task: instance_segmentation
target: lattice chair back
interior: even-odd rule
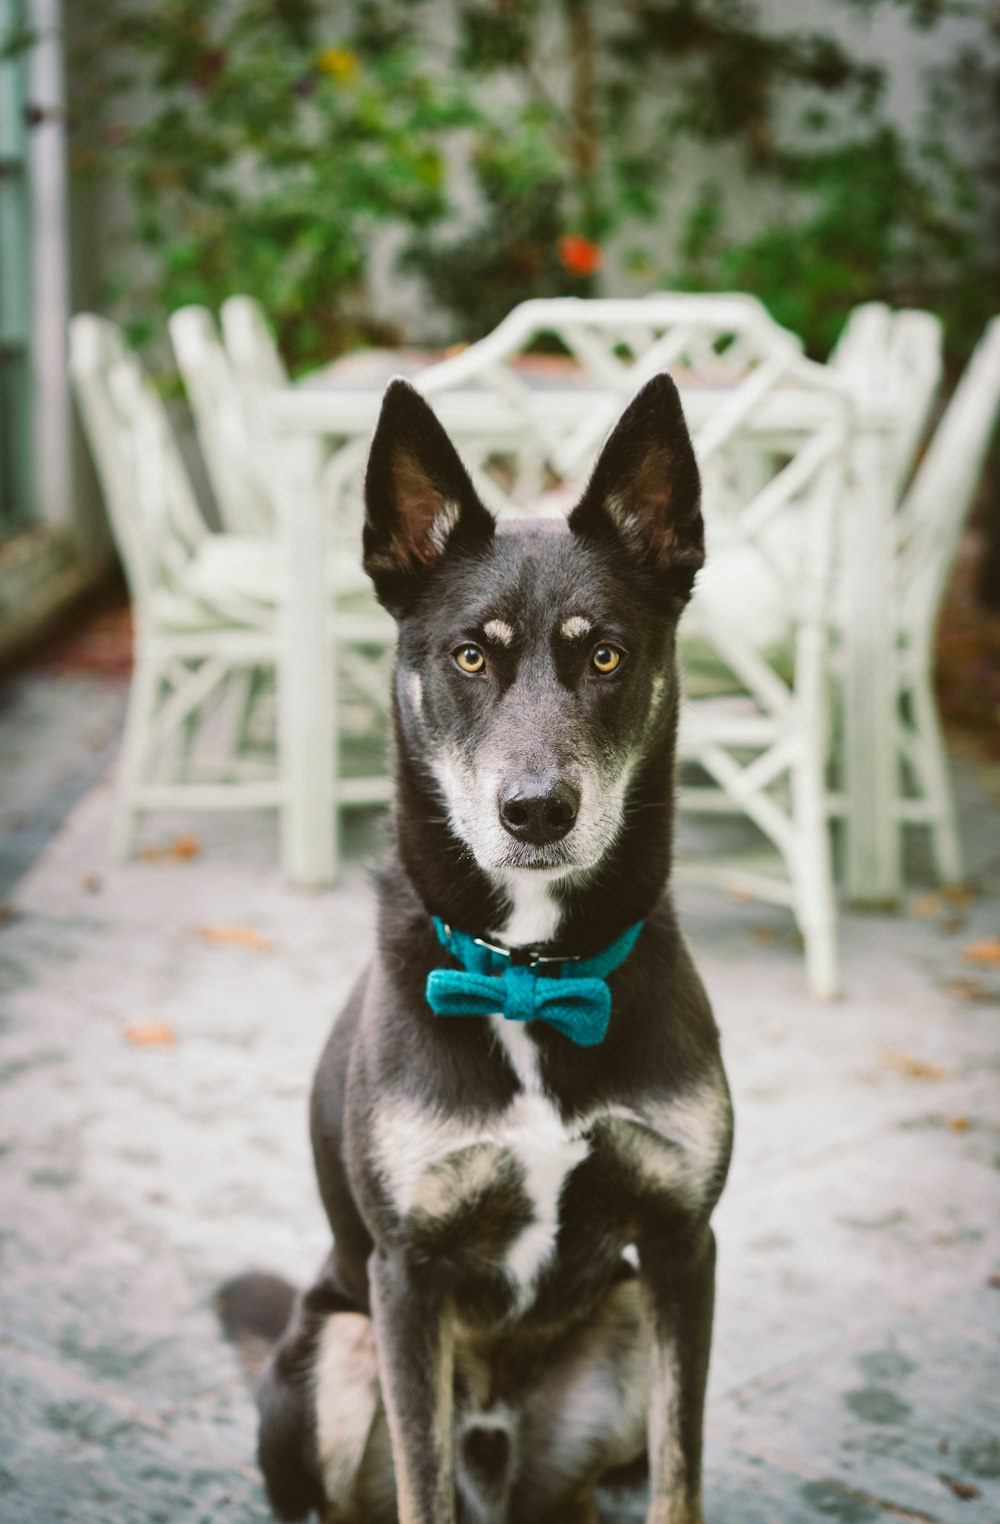
[[[990,321],[948,404],[895,520],[896,547],[895,565],[902,632],[910,644],[928,661],[939,608],[965,523],[1000,414],[1000,315]]]
[[[919,310],[902,310],[895,313],[892,330],[890,365],[894,382],[893,402],[898,414],[894,455],[897,489],[901,490],[911,474],[919,447],[925,435],[943,375],[943,324],[935,314]]]
[[[69,324],[69,367],[77,402],[100,479],[112,527],[130,587],[138,626],[156,625],[166,597],[174,595],[207,533],[162,403],[117,325],[102,317],[80,313]]]
[[[799,360],[779,377],[774,368],[750,377],[713,415],[693,428],[693,442],[702,472],[707,558],[681,631],[682,647],[690,657],[696,642],[707,646],[741,689],[754,695],[764,708],[779,710],[787,706],[792,675],[800,676],[797,646],[806,631],[822,632],[827,624],[833,587],[835,555],[834,518],[843,487],[848,436],[848,401],[841,391],[828,385],[819,369]]]
[[[457,432],[488,506],[500,513],[564,509],[584,481],[602,441],[629,398],[652,374],[669,369],[682,386],[717,388],[800,354],[800,342],[773,322],[757,302],[740,296],[664,295],[618,300],[557,299],[528,301],[515,308],[492,333],[463,352],[421,372],[414,382],[432,401],[438,398],[445,421]],[[449,416],[449,393],[463,392],[462,412]]]
[[[273,527],[274,510],[268,484],[260,466],[260,446],[245,399],[210,312],[201,306],[188,306],[175,311],[169,319],[170,334],[195,422],[198,439],[224,530],[238,534],[269,534]]]
[[[244,295],[234,295],[225,301],[220,310],[223,338],[229,358],[240,383],[248,381],[265,389],[279,388],[288,384],[288,375],[272,332],[262,308],[254,298]]]
[[[858,305],[851,310],[828,358],[829,365],[852,383],[863,384],[874,368],[881,366],[881,357],[887,353],[889,331],[891,324],[891,310],[886,303],[871,302]]]
[[[349,530],[341,528],[344,517],[343,480],[348,461],[333,459],[331,481],[321,481],[326,455],[318,440],[301,438],[293,440],[275,438],[268,409],[271,394],[289,385],[289,376],[261,304],[248,295],[234,295],[225,301],[219,311],[225,349],[252,437],[252,462],[263,491],[274,505],[280,500],[282,483],[292,478],[298,483],[318,486],[322,500],[329,506],[332,534],[349,545],[356,558],[361,522],[357,512],[357,493],[347,495]],[[378,403],[373,399],[371,426],[373,430]]]
[[[943,372],[943,329],[940,319],[930,312],[912,309],[894,310],[881,303],[867,303],[853,309],[828,362],[859,398],[893,410],[896,420],[891,443],[895,491],[901,492],[912,470],[917,451],[926,430]]]

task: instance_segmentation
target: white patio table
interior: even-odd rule
[[[320,439],[331,456],[342,452],[357,472],[376,420],[382,389],[392,374],[406,373],[429,398],[460,449],[485,442],[498,449],[523,437],[523,411],[499,389],[478,386],[473,374],[465,375],[467,350],[434,365],[435,357],[374,351],[356,356],[310,383],[271,392],[265,408],[273,431],[271,446],[282,531],[288,542],[289,595],[284,602],[285,705],[282,728],[288,750],[287,775],[296,805],[285,847],[285,871],[294,883],[317,886],[330,882],[334,872],[335,757],[329,705],[317,705],[314,696],[334,683],[329,642],[323,638],[329,616],[323,572],[328,516],[313,479],[295,468],[295,460],[309,453],[281,448],[290,440]],[[895,820],[893,593],[889,567],[889,525],[896,502],[892,466],[893,410],[869,401],[863,411],[854,408],[848,487],[841,505],[846,601],[843,612],[847,893],[854,902],[892,904],[900,893],[899,835]],[[591,376],[571,385],[528,376],[546,432],[563,441],[601,412],[603,387]],[[750,427],[763,456],[780,453],[782,431],[810,420],[790,417],[787,402],[773,392],[755,411]],[[685,383],[680,377],[682,399],[693,432],[724,410],[730,392],[723,386]],[[610,424],[624,399],[609,385],[605,411]],[[794,407],[809,411],[809,393],[796,391]],[[830,372],[829,385],[848,394],[847,386]]]

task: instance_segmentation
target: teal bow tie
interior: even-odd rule
[[[602,952],[588,959],[514,961],[518,956],[450,928],[437,917],[433,922],[441,945],[463,966],[463,970],[435,969],[427,976],[425,996],[434,1014],[449,1016],[483,1016],[500,1013],[507,1019],[517,1021],[544,1020],[580,1046],[600,1045],[606,1035],[611,1013],[611,994],[605,979],[627,959],[643,927],[641,922],[631,927]],[[539,966],[550,963],[559,967],[556,977],[539,974]]]

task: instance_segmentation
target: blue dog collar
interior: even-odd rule
[[[601,952],[588,959],[531,956],[519,956],[518,950],[507,950],[455,930],[435,916],[434,927],[442,947],[464,966],[460,969],[434,969],[426,980],[426,998],[434,1014],[446,1016],[483,1016],[500,1013],[508,1020],[523,1021],[544,1020],[580,1046],[596,1046],[604,1040],[611,1017],[611,995],[606,978],[628,958],[645,923],[635,924]],[[539,968],[549,965],[559,965],[555,975],[541,975]]]

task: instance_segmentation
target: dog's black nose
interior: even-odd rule
[[[535,845],[552,843],[566,836],[576,822],[580,799],[578,790],[551,774],[525,774],[502,791],[499,798],[500,819],[505,829],[518,840]]]

